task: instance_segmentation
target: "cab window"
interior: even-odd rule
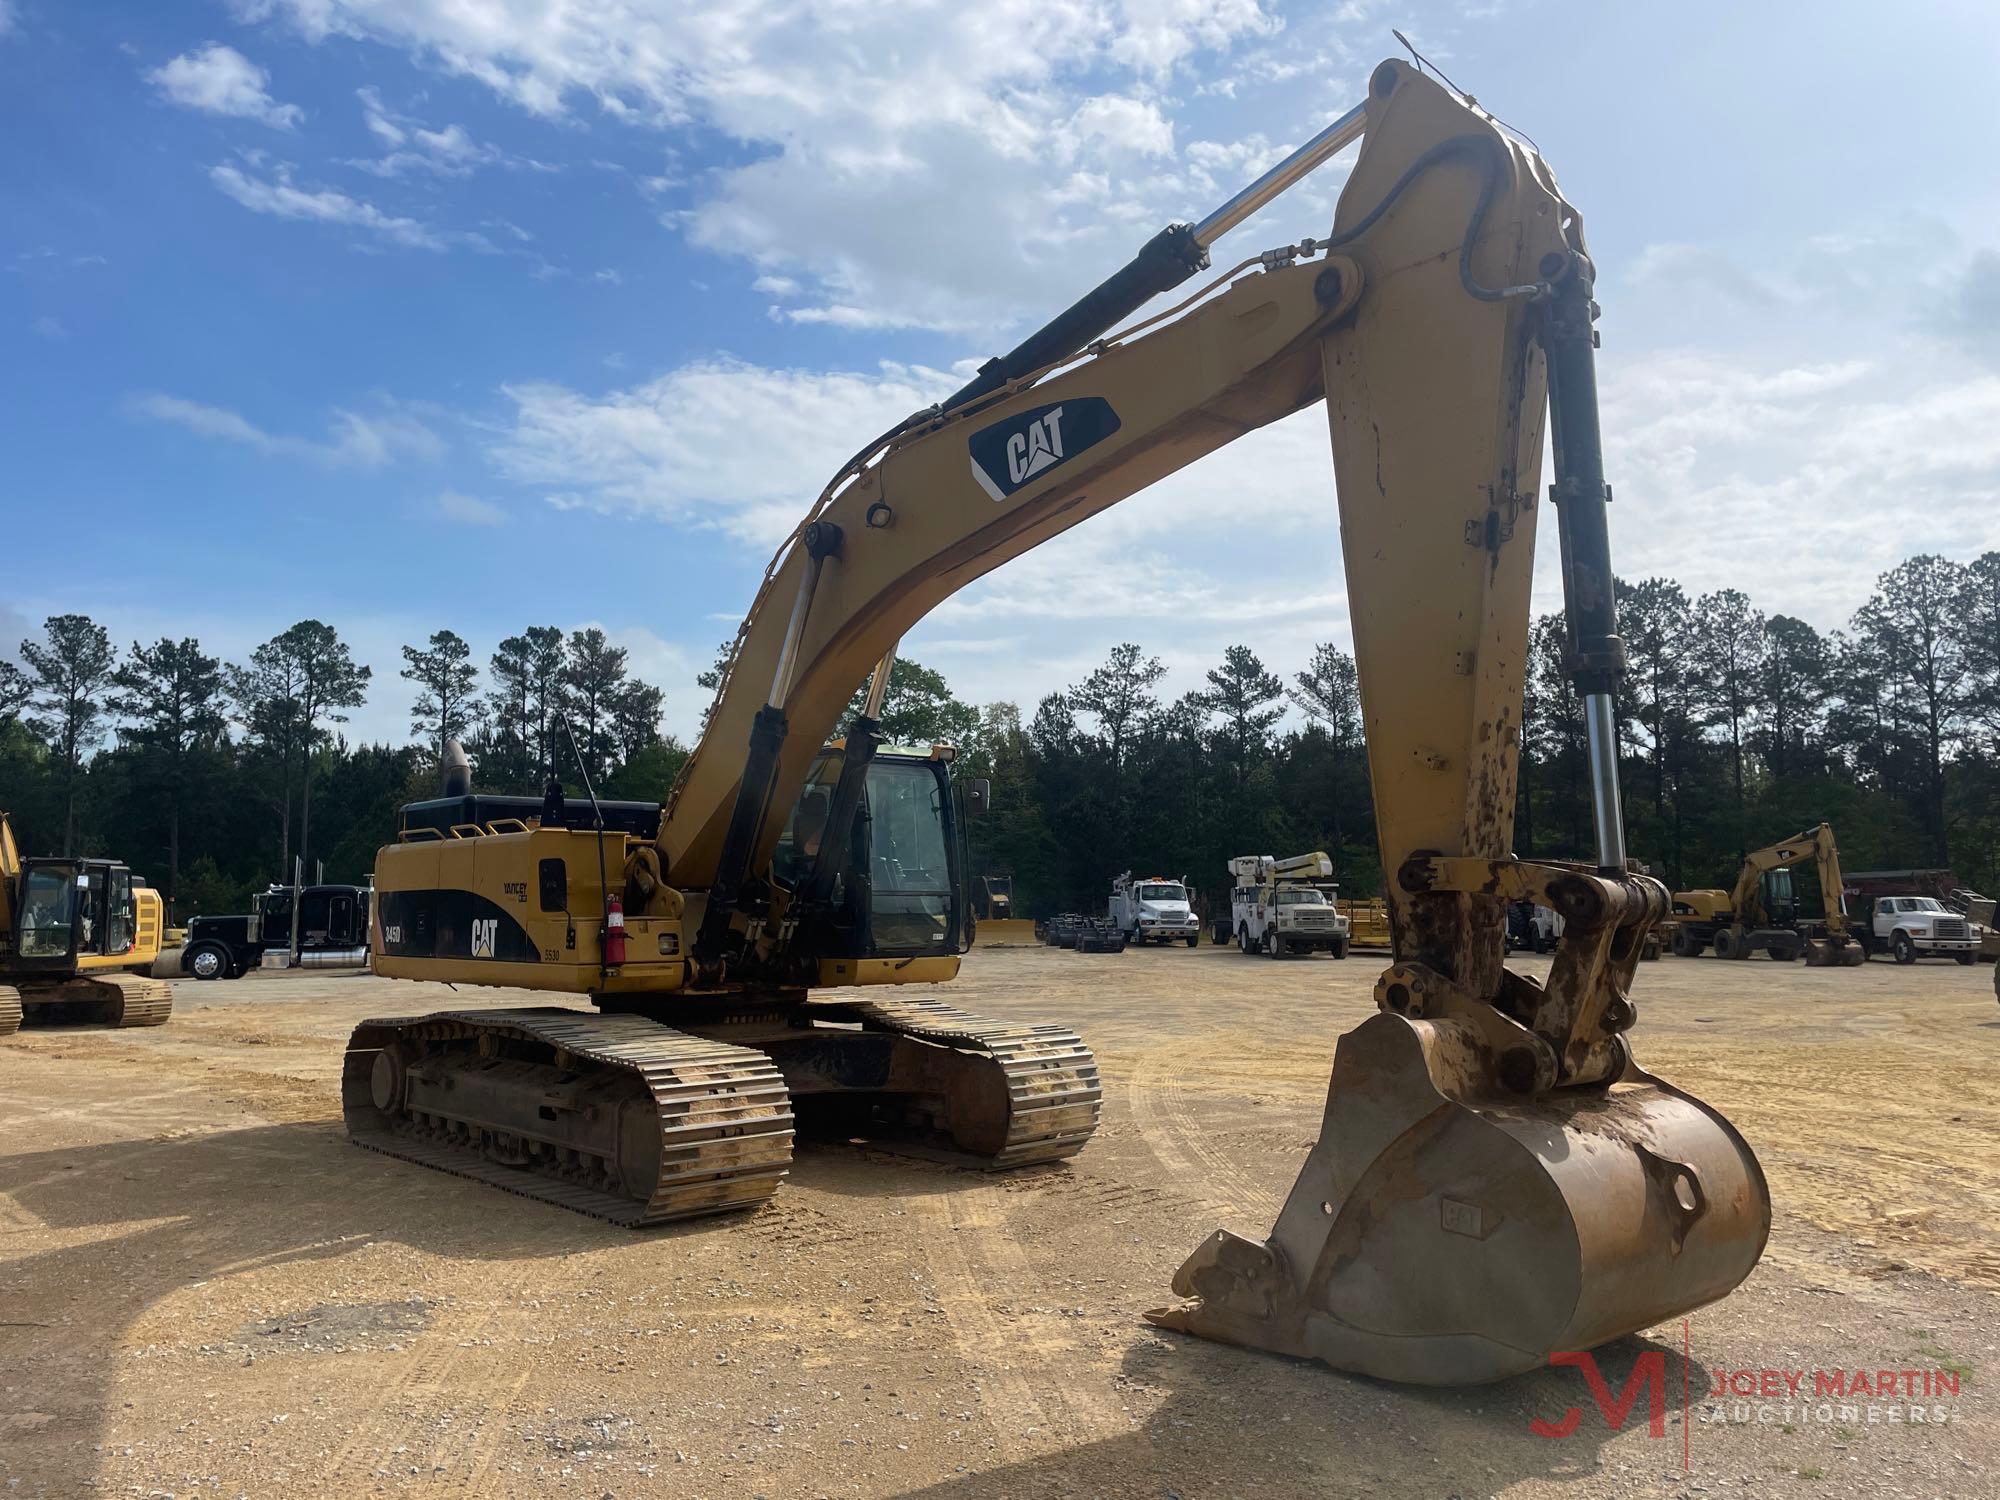
[[[1324,894],[1317,890],[1289,890],[1278,892],[1278,905],[1326,905]]]
[[[20,952],[22,957],[60,957],[70,954],[79,878],[73,868],[29,869],[24,879],[20,925]]]
[[[134,946],[135,908],[130,871],[120,869],[111,873],[107,894],[108,907],[104,951],[108,954],[122,954],[130,952]]]
[[[331,934],[331,892],[308,890],[301,894],[299,905],[299,926],[301,946],[306,948],[328,946]]]
[[[873,946],[877,953],[935,951],[948,943],[951,935],[951,871],[945,834],[943,780],[928,763],[874,763],[868,773],[870,911]]]
[[[1185,901],[1185,893],[1181,885],[1169,883],[1142,884],[1138,889],[1138,898],[1144,901]]]
[[[826,833],[833,791],[842,763],[842,757],[836,753],[823,756],[815,765],[780,837],[773,855],[773,872],[785,885],[796,888],[812,871]]]
[[[100,868],[90,870],[78,877],[79,923],[77,953],[97,955],[105,953],[106,903],[106,872]]]

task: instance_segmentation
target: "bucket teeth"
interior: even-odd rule
[[[1671,1318],[1724,1296],[1747,1276],[1761,1254],[1771,1222],[1768,1188],[1748,1144],[1717,1112],[1633,1067],[1610,1085],[1519,1099],[1495,1087],[1486,1097],[1467,1098],[1463,1077],[1434,1078],[1435,1058],[1466,1056],[1462,1041],[1439,1034],[1451,1025],[1383,1013],[1340,1039],[1322,1132],[1268,1239],[1259,1244],[1223,1230],[1204,1240],[1173,1278],[1182,1304],[1147,1314],[1159,1325],[1402,1382],[1458,1385],[1499,1379],[1540,1366],[1556,1351],[1583,1349]]]
[[[0,1036],[8,1035],[20,1029],[23,1018],[22,1003],[19,991],[10,986],[0,985]]]

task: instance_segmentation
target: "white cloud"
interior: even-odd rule
[[[407,138],[407,132],[390,119],[376,88],[369,86],[357,89],[356,93],[363,106],[364,122],[369,131],[390,147],[401,146]]]
[[[453,490],[445,490],[436,497],[436,509],[443,518],[458,523],[481,526],[496,526],[504,524],[507,518],[504,510],[490,502]]]
[[[210,179],[219,190],[250,210],[283,218],[344,225],[363,229],[392,242],[412,248],[440,251],[447,249],[447,238],[413,219],[388,214],[369,203],[331,189],[310,191],[293,186],[283,167],[272,181],[249,175],[234,166],[223,164],[211,168]]]
[[[1073,136],[1103,144],[1115,150],[1151,157],[1172,156],[1174,147],[1174,130],[1155,102],[1123,96],[1095,96],[1084,101],[1066,123]]]
[[[692,363],[642,385],[593,397],[548,382],[505,387],[515,406],[513,427],[495,450],[504,473],[519,482],[545,488],[557,507],[620,511],[720,528],[758,543],[769,543],[789,533],[834,471],[862,441],[945,394],[957,383],[951,375],[917,366],[886,365],[875,375],[776,370],[725,359]]]
[[[1259,0],[1008,0],[902,9],[820,0],[782,6],[747,0],[577,6],[514,0],[248,0],[237,8],[250,19],[280,18],[308,38],[359,37],[404,50],[425,65],[477,80],[522,109],[555,119],[588,105],[616,119],[648,124],[698,122],[752,148],[748,163],[701,178],[695,203],[668,218],[699,247],[750,259],[761,272],[802,283],[812,294],[784,317],[850,328],[993,329],[1048,305],[1052,277],[1068,292],[1079,284],[1078,265],[1114,265],[1166,217],[1211,206],[1188,197],[1199,176],[1179,170],[1164,90],[1202,55],[1269,43],[1282,28]]]
[[[273,456],[304,458],[331,467],[380,468],[403,458],[434,462],[444,455],[444,443],[419,418],[391,403],[370,414],[335,408],[325,440],[268,433],[236,411],[157,393],[136,397],[131,405],[140,415],[181,427],[202,437],[239,444]]]
[[[1607,465],[1617,499],[1611,514],[1614,563],[1626,578],[1656,574],[1681,579],[1692,592],[1741,587],[1766,611],[1798,615],[1825,629],[1842,623],[1864,601],[1878,574],[1917,550],[1966,557],[2000,545],[2000,376],[1957,366],[1933,347],[1880,339],[1870,361],[1749,367],[1739,357],[1687,351],[1618,360],[1606,369],[1602,395]],[[1558,598],[1552,515],[1546,515],[1538,605],[1551,608]]]
[[[50,315],[37,316],[32,325],[34,332],[44,338],[57,341],[68,339],[71,335],[69,329],[58,319]]]
[[[304,117],[296,105],[276,103],[267,91],[269,73],[227,45],[212,42],[204,48],[177,56],[146,75],[162,94],[176,104],[205,113],[257,120],[274,128],[290,130]]]
[[[1607,358],[1602,389],[1607,458],[1617,497],[1611,513],[1615,563],[1624,577],[1677,576],[1695,593],[1740,586],[1768,611],[1797,614],[1826,629],[1845,623],[1879,573],[1918,547],[1964,557],[2000,545],[2000,375],[1939,362],[1937,346],[1880,343],[1869,360],[1746,363],[1740,356],[1689,352]],[[1243,438],[1002,567],[939,606],[909,637],[909,652],[949,671],[965,696],[1035,698],[1055,684],[1080,678],[1117,639],[1159,642],[1174,693],[1196,686],[1225,644],[1246,641],[1285,674],[1304,666],[1313,641],[1351,642],[1325,410],[1317,405]],[[510,388],[516,422],[498,450],[504,470],[562,506],[633,512],[676,523],[719,527],[760,548],[795,525],[834,468],[860,441],[950,388],[954,376],[889,364],[876,373],[774,370],[730,360],[691,365],[643,385],[594,397],[552,385]],[[1534,607],[1561,608],[1555,513],[1542,507]],[[1017,643],[1002,654],[980,646],[996,637]]]
[[[541,164],[511,158],[496,147],[476,141],[462,125],[451,123],[436,131],[421,121],[388,108],[382,101],[379,90],[371,86],[356,89],[367,130],[391,149],[380,158],[348,160],[345,164],[383,178],[398,177],[412,171],[423,171],[446,177],[461,177],[487,165],[537,166]]]

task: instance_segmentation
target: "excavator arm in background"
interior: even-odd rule
[[[1199,225],[1166,229],[1127,267],[946,401],[899,424],[845,465],[766,572],[701,739],[649,843],[631,849],[625,885],[647,890],[640,954],[622,967],[550,949],[575,986],[659,987],[644,1014],[670,1020],[814,973],[815,906],[828,900],[898,640],[932,608],[981,576],[1243,434],[1323,400],[1329,417],[1347,584],[1396,960],[1376,984],[1377,1013],[1339,1040],[1321,1135],[1268,1238],[1210,1235],[1174,1278],[1183,1303],[1152,1315],[1165,1326],[1400,1380],[1457,1384],[1504,1377],[1725,1296],[1755,1266],[1769,1228],[1769,1194],[1751,1149],[1720,1114],[1641,1070],[1626,1037],[1638,1014],[1628,992],[1646,933],[1666,911],[1666,891],[1626,866],[1612,704],[1625,659],[1616,628],[1594,370],[1593,275],[1578,215],[1536,153],[1431,78],[1393,61],[1375,70],[1366,101]],[[1585,711],[1596,841],[1588,864],[1518,861],[1511,842],[1545,417],[1551,430],[1571,670]],[[1364,141],[1329,235],[1252,257],[1166,313],[1112,336],[1113,323],[1202,266],[1211,241],[1354,138]],[[771,873],[781,834],[856,686],[867,678],[867,707],[850,728],[815,865],[790,882]],[[454,1037],[493,1018],[364,1024],[349,1057],[350,1119],[386,1109],[409,1088],[390,1028]],[[1523,899],[1559,910],[1567,925],[1545,982],[1504,968],[1505,909]],[[437,870],[487,857],[497,866],[560,834],[525,832],[383,852]],[[453,958],[407,973],[533,985],[535,966]],[[584,1056],[568,1011],[538,1021],[561,1068]],[[868,1026],[921,1002],[841,1002]],[[947,1049],[968,1037],[940,1021],[923,1034]],[[440,1068],[421,1058],[406,1075],[429,1088]],[[516,1026],[494,1047],[543,1046]],[[649,1046],[627,1027],[615,1048]]]

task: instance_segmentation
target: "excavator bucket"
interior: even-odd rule
[[[989,918],[980,920],[976,925],[975,947],[1039,946],[1032,919]]]
[[[1726,1295],[1755,1267],[1769,1231],[1769,1195],[1753,1153],[1716,1110],[1632,1066],[1603,1090],[1559,1091],[1526,1103],[1492,1081],[1495,1071],[1474,1027],[1382,1013],[1340,1038],[1320,1135],[1268,1239],[1259,1243],[1224,1230],[1210,1236],[1175,1274],[1172,1288],[1188,1302],[1147,1314],[1161,1326],[1413,1384],[1456,1385],[1494,1381],[1541,1366],[1557,1351],[1578,1350],[1642,1329]]]
[[[1805,962],[1808,967],[1859,966],[1866,961],[1866,949],[1854,938],[1830,937],[1809,939],[1805,946]]]

